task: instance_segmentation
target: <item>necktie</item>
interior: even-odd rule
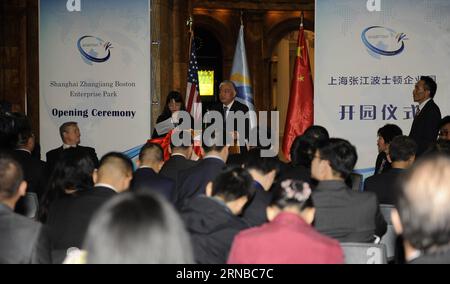
[[[225,119],[227,115],[228,108],[229,107],[225,106],[223,108],[223,115]]]
[[[421,111],[419,106],[418,105],[417,110],[415,117],[417,117],[419,115],[420,111]]]

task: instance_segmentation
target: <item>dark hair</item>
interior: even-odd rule
[[[245,196],[249,199],[253,196],[254,192],[252,185],[253,179],[246,169],[235,167],[237,168],[233,168],[227,169],[220,173],[213,181],[212,196],[221,196],[225,202],[230,202],[242,197]]]
[[[277,158],[273,157],[262,157],[261,152],[263,149],[258,148],[254,148],[250,150],[249,149],[247,156],[247,157],[244,163],[244,167],[248,170],[253,169],[265,175],[274,170],[278,173],[280,169],[279,163]]]
[[[421,75],[420,80],[424,81],[424,87],[425,89],[430,91],[430,97],[433,98],[434,98],[435,94],[437,90],[437,85],[436,83],[431,77],[427,76],[422,76]]]
[[[277,185],[274,189],[270,205],[274,205],[281,209],[288,207],[295,206],[299,212],[300,212],[307,208],[313,208],[314,206],[311,193],[311,190],[309,186],[306,182],[299,180],[286,179],[277,184]]]
[[[101,171],[103,167],[104,167],[109,164],[113,164],[116,169],[121,172],[123,176],[127,176],[133,172],[133,167],[134,169],[133,163],[129,157],[122,153],[118,152],[110,152],[102,156],[102,157],[99,163],[99,171]]]
[[[377,134],[383,138],[384,142],[388,144],[397,136],[403,135],[401,128],[394,124],[387,124],[382,127],[378,129]]]
[[[434,143],[424,152],[423,156],[434,155],[446,155],[450,157],[450,140],[444,140],[440,139]]]
[[[13,197],[16,195],[20,185],[24,178],[23,172],[21,167],[18,162],[14,160],[11,156],[0,152],[0,199],[8,199]]]
[[[39,218],[42,222],[46,220],[51,203],[56,200],[68,194],[67,189],[75,192],[68,193],[75,196],[79,190],[85,190],[93,187],[93,179],[92,175],[95,168],[95,163],[92,159],[91,155],[86,151],[77,147],[67,149],[62,152],[50,176],[47,188],[42,198],[40,211],[39,214]]]
[[[393,162],[398,161],[406,161],[411,158],[411,157],[416,155],[417,149],[417,145],[415,141],[411,138],[407,136],[396,136],[391,142],[389,148],[389,155],[391,159]]]
[[[308,168],[310,168],[316,149],[316,145],[321,142],[315,143],[312,137],[304,134],[300,136],[296,137],[291,147],[291,154],[292,166],[298,166],[302,165]]]
[[[148,192],[144,193],[137,193],[127,192],[116,196],[103,205],[93,218],[89,226],[83,247],[87,250],[87,262],[93,264],[186,264],[193,263],[193,256],[189,237],[180,218],[173,207],[161,197],[156,194]]]
[[[61,125],[59,129],[60,136],[62,140],[64,139],[64,135],[63,134],[67,131],[69,127],[74,127],[78,125],[78,123],[73,121],[69,121],[71,122],[66,122]]]
[[[155,143],[149,142],[147,142],[141,149],[139,155],[139,159],[142,163],[145,160],[150,160],[154,162],[160,162],[164,160],[164,152],[161,146],[161,145]]]
[[[450,182],[450,158],[442,156],[429,156],[420,159],[400,180],[400,188],[397,198],[396,207],[399,213],[403,229],[403,236],[405,240],[409,241],[414,248],[427,252],[439,251],[440,248],[448,249],[450,242],[450,205]]]
[[[224,131],[217,132],[213,132],[212,131],[211,136],[205,135],[203,136],[202,143],[202,147],[206,153],[213,151],[221,152],[226,145],[227,140],[228,141],[232,141],[229,138],[230,134]]]
[[[321,144],[318,149],[322,160],[326,160],[330,162],[330,165],[333,170],[334,171],[339,174],[341,178],[346,179],[351,173],[357,161],[357,155],[356,148],[352,145],[346,140],[337,138],[330,138],[329,140],[322,143]]]
[[[325,141],[329,139],[329,134],[326,128],[322,126],[317,125],[313,125],[306,129],[304,133],[305,137],[307,137],[311,138],[312,142],[316,143],[319,142],[319,143]]]
[[[179,92],[175,91],[170,91],[166,99],[166,101],[162,115],[164,117],[171,117],[171,112],[169,108],[169,103],[173,100],[178,103],[181,103],[181,107],[180,109],[181,111],[185,111],[186,110],[183,98],[181,94]]]
[[[441,119],[439,126],[439,128],[441,128],[447,124],[449,124],[450,122],[450,115],[449,115],[445,116],[445,117]]]
[[[16,112],[12,114],[15,120],[15,126],[17,134],[18,141],[17,142],[17,146],[25,145],[28,141],[29,138],[33,136],[32,128],[30,119],[24,114]]]

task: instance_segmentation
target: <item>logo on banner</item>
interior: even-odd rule
[[[66,7],[69,12],[75,12],[73,11],[80,12],[81,10],[81,0],[68,0],[66,4]]]
[[[392,29],[380,26],[372,26],[365,29],[362,33],[361,37],[364,44],[368,49],[369,53],[375,58],[380,59],[380,55],[383,56],[393,56],[398,55],[404,51],[405,47],[406,34],[402,33],[399,33]]]
[[[82,55],[83,59],[87,64],[92,65],[92,63],[101,63],[105,62],[109,60],[111,55],[110,49],[112,48],[112,44],[109,42],[107,42],[102,39],[98,37],[90,36],[83,36],[78,40],[77,44],[79,51]]]
[[[368,0],[366,6],[367,10],[370,12],[380,12],[381,10],[381,0]]]

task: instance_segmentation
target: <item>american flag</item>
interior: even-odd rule
[[[202,112],[202,106],[200,98],[199,90],[198,67],[196,52],[195,43],[192,35],[191,39],[190,58],[189,62],[189,66],[187,78],[186,105],[186,109],[192,116],[196,120],[201,120]]]

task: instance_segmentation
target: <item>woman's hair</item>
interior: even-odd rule
[[[187,110],[185,108],[184,101],[180,93],[176,91],[170,91],[166,99],[166,101],[162,115],[162,116],[166,117],[170,117],[171,116],[171,112],[169,108],[169,103],[173,100],[178,103],[181,103],[181,108],[179,109],[183,111]]]
[[[76,191],[86,189],[92,188],[94,184],[92,175],[95,168],[95,164],[88,152],[76,147],[74,148],[64,149],[52,172],[49,179],[47,189],[42,199],[42,208],[40,214],[40,218],[43,222],[47,214],[50,204],[55,200],[67,194],[67,191],[75,191],[70,194],[76,194]]]
[[[193,263],[193,255],[189,237],[180,218],[173,207],[159,195],[150,192],[142,193],[126,192],[113,198],[103,205],[93,218],[88,229],[83,248],[87,251],[87,262],[91,264],[179,264]]]
[[[311,196],[311,189],[308,183],[301,181],[302,180],[285,179],[276,185],[272,198],[270,205],[275,206],[281,209],[288,207],[296,207],[299,212],[300,212],[307,208],[313,208],[314,206]]]

